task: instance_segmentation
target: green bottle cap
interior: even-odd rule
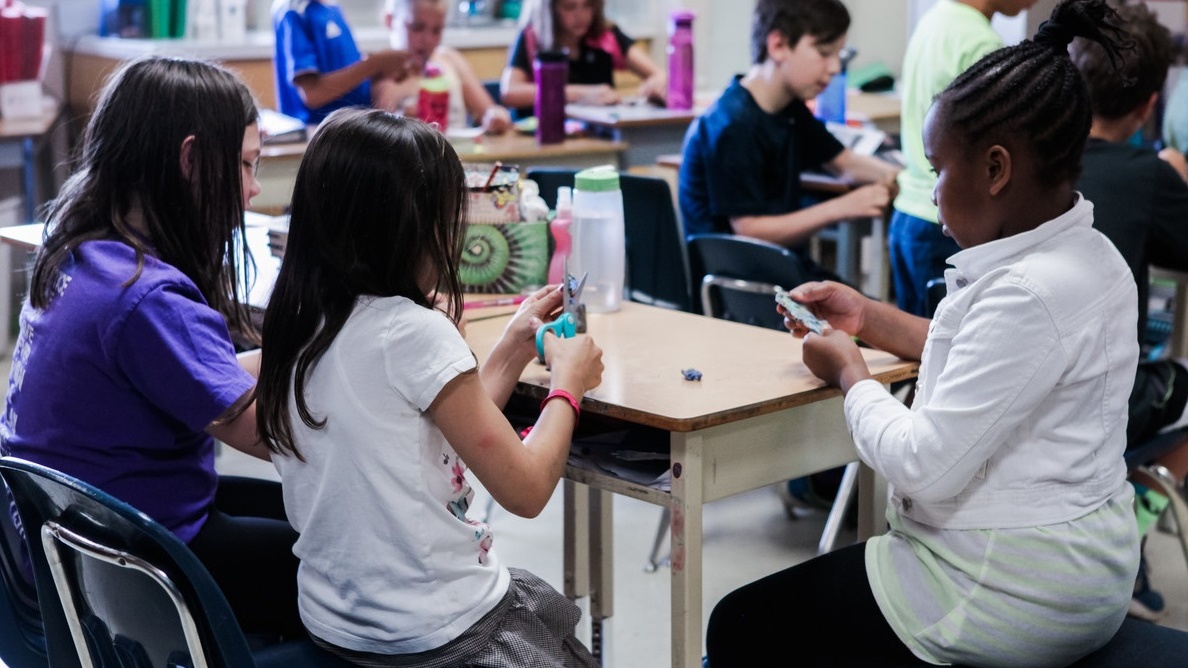
[[[590,192],[608,192],[620,189],[620,176],[613,166],[606,165],[586,169],[575,173],[575,189]]]

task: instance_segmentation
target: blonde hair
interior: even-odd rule
[[[384,5],[384,12],[392,17],[394,27],[397,21],[411,15],[416,7],[421,5],[439,7],[448,13],[448,6],[445,0],[385,0]]]

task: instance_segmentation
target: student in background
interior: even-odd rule
[[[1129,265],[1138,289],[1138,332],[1141,346],[1147,327],[1150,264],[1181,271],[1188,270],[1188,184],[1172,164],[1160,158],[1176,151],[1169,148],[1159,155],[1152,149],[1132,146],[1128,141],[1150,119],[1158,103],[1173,56],[1173,45],[1170,33],[1144,4],[1125,5],[1118,9],[1134,45],[1116,55],[1091,40],[1075,39],[1070,49],[1073,60],[1087,83],[1093,111],[1093,122],[1083,159],[1084,168],[1077,187],[1094,206],[1094,226],[1113,242]],[[1171,424],[1181,420],[1188,397],[1188,370],[1176,359],[1140,360],[1129,403],[1128,446],[1139,446]],[[1149,586],[1145,565],[1141,568],[1130,608],[1131,615],[1152,621],[1164,611],[1162,597]],[[1168,499],[1144,485],[1141,473],[1133,476],[1139,495],[1140,533],[1145,534],[1156,516],[1168,503]],[[1157,460],[1170,479],[1181,487],[1188,472],[1188,441]]]
[[[1003,46],[1002,39],[989,23],[994,15],[1014,16],[1033,5],[1036,0],[937,0],[918,22],[908,42],[899,87],[901,98],[901,143],[906,165],[898,178],[899,191],[894,203],[895,208],[888,231],[893,283],[898,307],[910,313],[927,316],[927,282],[943,276],[947,258],[960,250],[954,241],[944,235],[937,221],[937,210],[931,199],[936,181],[923,150],[922,133],[924,118],[934,98],[959,74],[987,54]]]
[[[814,233],[841,220],[884,215],[898,168],[883,160],[853,153],[832,136],[821,121],[810,112],[805,102],[820,94],[841,68],[840,55],[851,19],[841,0],[758,0],[752,22],[752,65],[746,74],[735,78],[721,96],[692,124],[685,139],[678,188],[680,207],[686,233],[730,233],[754,237],[795,249],[814,277],[833,277],[811,261],[803,247]],[[818,167],[867,185],[861,186],[844,195],[802,209],[800,172]]]
[[[1173,149],[1183,156],[1188,150],[1188,78],[1183,75],[1188,62],[1188,36],[1180,33],[1173,36],[1174,60],[1177,73],[1172,90],[1163,107],[1161,133],[1164,146]],[[1176,165],[1181,174],[1188,180],[1188,165],[1182,169]]]
[[[270,454],[258,440],[253,400],[254,361],[237,359],[232,333],[246,340],[255,337],[238,278],[252,262],[235,237],[243,232],[244,209],[260,188],[254,175],[260,149],[256,107],[248,89],[229,72],[208,63],[154,56],[127,64],[107,82],[87,126],[77,167],[47,211],[47,235],[34,263],[29,296],[22,309],[20,334],[14,350],[5,411],[0,418],[0,450],[79,477],[146,513],[188,545],[221,587],[245,632],[301,636],[296,604],[295,532],[284,518],[276,485],[271,498],[248,499],[248,507],[224,505],[229,491],[214,471],[214,439],[265,460]],[[262,510],[267,503],[276,506],[274,515]]]
[[[314,126],[336,109],[353,106],[373,106],[391,111],[397,110],[401,97],[397,84],[409,76],[409,55],[404,51],[387,50],[361,55],[342,11],[337,4],[320,0],[274,0],[271,9],[275,40],[274,60],[279,111]]]
[[[416,99],[421,83],[421,75],[430,67],[435,68],[447,81],[449,94],[449,109],[448,128],[463,128],[469,126],[468,116],[488,132],[497,134],[506,131],[512,125],[509,111],[495,102],[474,73],[465,59],[457,50],[441,44],[447,9],[445,0],[388,0],[385,10],[385,22],[390,31],[392,47],[410,54],[410,70],[419,73],[398,84],[404,100],[401,105],[406,115],[416,117]]]
[[[365,666],[597,666],[596,661],[573,635],[580,611],[541,579],[500,562],[490,527],[466,517],[473,494],[466,471],[470,468],[503,508],[531,518],[546,505],[563,471],[583,394],[601,382],[601,352],[588,336],[544,340],[552,384],[534,428],[522,440],[501,412],[525,366],[535,359],[535,331],[562,303],[555,285],[526,298],[481,369],[456,324],[462,310],[458,270],[465,192],[462,165],[443,135],[424,123],[374,110],[343,110],[330,115],[313,137],[297,174],[286,253],[265,317],[259,394],[261,429],[283,481],[286,508],[301,536],[294,549],[304,559],[298,578],[302,619],[317,643],[338,655]],[[444,307],[435,307],[434,294],[443,296]]]
[[[605,0],[527,0],[521,13],[521,29],[509,54],[509,60],[501,79],[501,91],[504,104],[513,108],[533,107],[536,87],[533,72],[534,56],[540,51],[568,50],[569,56],[569,83],[566,87],[566,102],[594,105],[608,105],[620,103],[620,96],[614,85],[614,71],[630,71],[643,79],[638,92],[641,98],[663,102],[667,92],[666,75],[651,59],[642,45],[631,39],[604,16]]]
[[[1105,0],[1064,0],[1032,40],[990,54],[960,75],[939,96],[924,121],[924,147],[939,180],[935,193],[941,223],[962,248],[946,276],[949,292],[930,322],[835,283],[804,283],[790,294],[835,328],[803,340],[803,360],[813,373],[845,393],[844,410],[860,458],[892,484],[887,533],[810,560],[734,591],[717,604],[710,618],[706,644],[712,668],[780,665],[792,649],[804,665],[880,665],[1065,666],[1108,642],[1124,620],[1139,561],[1139,540],[1124,460],[1127,399],[1137,360],[1136,291],[1128,266],[1111,242],[1093,228],[1093,206],[1074,191],[1090,120],[1088,93],[1066,50],[1073,36],[1086,36],[1116,50],[1119,33]],[[910,409],[872,378],[852,336],[904,358],[921,360],[917,393]],[[819,643],[842,626],[862,630],[860,642]]]

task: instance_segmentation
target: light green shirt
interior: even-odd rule
[[[939,0],[919,21],[909,41],[905,55],[900,87],[901,100],[901,141],[907,167],[898,175],[899,193],[894,204],[897,210],[922,219],[937,222],[937,211],[931,200],[936,179],[924,154],[922,135],[924,118],[936,95],[943,91],[957,76],[987,54],[1003,46],[1002,38],[993,30],[988,19],[979,11],[956,0]]]

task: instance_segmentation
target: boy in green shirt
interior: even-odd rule
[[[959,74],[987,54],[1003,46],[1002,39],[989,23],[995,12],[1012,17],[1033,5],[1037,0],[938,0],[918,22],[906,50],[900,86],[902,99],[901,116],[901,140],[907,167],[898,176],[899,193],[894,202],[894,211],[889,232],[889,247],[896,298],[900,309],[921,316],[928,315],[926,307],[926,285],[929,280],[943,276],[947,258],[959,250],[955,242],[942,234],[932,196],[936,179],[924,154],[922,132],[924,118],[934,98]]]

